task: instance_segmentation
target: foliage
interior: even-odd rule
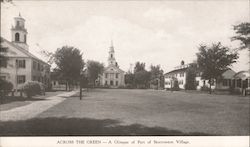
[[[134,74],[129,72],[130,73],[126,73],[125,76],[125,84],[128,85],[129,85],[129,87],[132,87],[130,88],[134,87],[135,83],[134,84],[135,76]]]
[[[0,0],[1,3],[13,3],[13,1],[11,0]]]
[[[139,61],[137,62],[136,63],[134,69],[134,73],[141,71],[145,71],[145,63],[140,63]]]
[[[147,88],[149,84],[150,78],[150,72],[146,71],[145,67],[145,63],[136,62],[134,69],[134,85],[138,88]]]
[[[28,98],[32,98],[31,97],[36,95],[38,94],[42,95],[40,94],[44,94],[45,89],[43,84],[39,82],[35,81],[29,81],[27,82],[23,85],[22,89],[27,96]]]
[[[153,85],[158,86],[159,83],[160,87],[164,87],[164,80],[163,71],[160,67],[160,65],[155,65],[157,66],[151,65],[150,68],[150,83]]]
[[[191,64],[190,66],[187,70],[186,75],[186,80],[185,89],[188,90],[195,90],[197,85],[196,86],[196,81],[195,79],[197,71],[197,64],[195,63]]]
[[[135,73],[135,77],[134,81],[138,89],[139,88],[148,88],[148,86],[150,78],[150,72],[149,72],[145,70],[141,70],[143,71],[139,71]]]
[[[92,81],[95,87],[95,81],[98,77],[99,75],[103,73],[104,67],[104,65],[103,64],[96,61],[92,61],[90,59],[87,63],[87,75],[90,81]]]
[[[40,52],[46,59],[47,57],[47,63],[50,65],[52,65],[55,59],[53,58],[55,58],[55,54],[53,52],[45,51],[47,50],[43,50]]]
[[[79,80],[80,76],[80,72],[81,72],[84,66],[84,62],[82,58],[82,54],[79,49],[69,46],[63,46],[62,48],[58,48],[55,53],[54,56],[54,60],[56,65],[57,65],[56,69],[61,75],[62,80],[68,81],[66,82],[69,84],[71,84]]]
[[[5,95],[9,93],[13,88],[13,84],[11,82],[1,79],[0,80],[0,92],[3,92],[3,95]]]
[[[205,86],[202,86],[200,90],[203,91],[210,91],[210,88],[208,86],[204,85]]]
[[[235,25],[233,29],[235,30],[236,34],[237,35],[231,38],[234,42],[234,40],[239,40],[241,43],[241,45],[239,49],[247,49],[247,47],[250,52],[250,23],[248,22],[245,22],[241,23],[237,25]]]
[[[235,52],[231,52],[229,49],[229,48],[222,46],[220,42],[216,44],[212,44],[211,46],[201,45],[200,45],[199,49],[199,53],[195,54],[197,55],[197,62],[199,69],[202,73],[201,77],[204,79],[209,80],[216,79],[221,76],[223,72],[229,69],[229,65],[230,66],[234,63],[235,63],[238,58],[238,54]],[[210,94],[211,92],[211,83],[210,85]]]

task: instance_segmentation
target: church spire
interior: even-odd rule
[[[108,59],[109,65],[116,65],[116,62],[114,54],[115,53],[113,44],[113,40],[111,40],[111,45],[109,49],[109,58]]]

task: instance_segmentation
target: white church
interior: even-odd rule
[[[119,67],[117,62],[115,58],[115,53],[114,49],[113,44],[111,41],[111,45],[109,49],[108,64],[108,66],[104,68],[104,70],[103,74],[99,76],[99,82],[101,86],[106,86],[112,88],[117,88],[123,86],[125,86],[124,75],[125,77],[125,72],[121,69]]]

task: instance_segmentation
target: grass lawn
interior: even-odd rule
[[[6,97],[0,99],[0,111],[4,111],[12,109],[18,107],[24,106],[29,104],[35,101],[43,100],[44,99],[48,97],[57,95],[63,92],[59,91],[55,91],[57,92],[46,92],[46,94],[44,95],[40,95],[34,96],[31,98],[23,97],[13,96],[15,97],[10,96],[6,96]]]
[[[249,97],[234,96],[226,95],[212,95],[201,93],[169,92],[165,91],[145,90],[108,89],[94,89],[84,93],[84,97],[81,101],[78,96],[69,97],[64,101],[42,113],[33,119],[22,121],[1,122],[0,127],[1,131],[0,135],[76,135],[152,135],[228,135],[249,135],[249,101]]]

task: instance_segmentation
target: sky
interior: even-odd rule
[[[225,46],[232,48],[238,47],[240,42],[236,41],[232,42],[230,38],[235,35],[233,26],[243,22],[249,21],[249,0],[231,1],[232,0],[211,1],[182,0],[174,1],[78,1],[13,1],[14,4],[5,3],[1,5],[1,36],[11,41],[11,33],[10,28],[14,23],[14,19],[20,12],[22,17],[26,20],[25,25],[28,32],[27,42],[29,46],[29,51],[44,60],[47,59],[40,54],[41,50],[46,50],[52,52],[65,45],[74,46],[82,51],[84,60],[95,60],[103,63],[107,66],[108,52],[112,39],[115,50],[115,57],[121,69],[127,72],[136,61],[145,62],[147,70],[152,65],[160,65],[164,72],[172,71],[175,66],[180,65],[182,59],[186,63],[190,63],[196,59],[196,55],[200,44],[209,44],[220,42]],[[249,70],[249,58],[247,50],[239,52],[240,57],[237,63],[232,66],[233,71]]]

